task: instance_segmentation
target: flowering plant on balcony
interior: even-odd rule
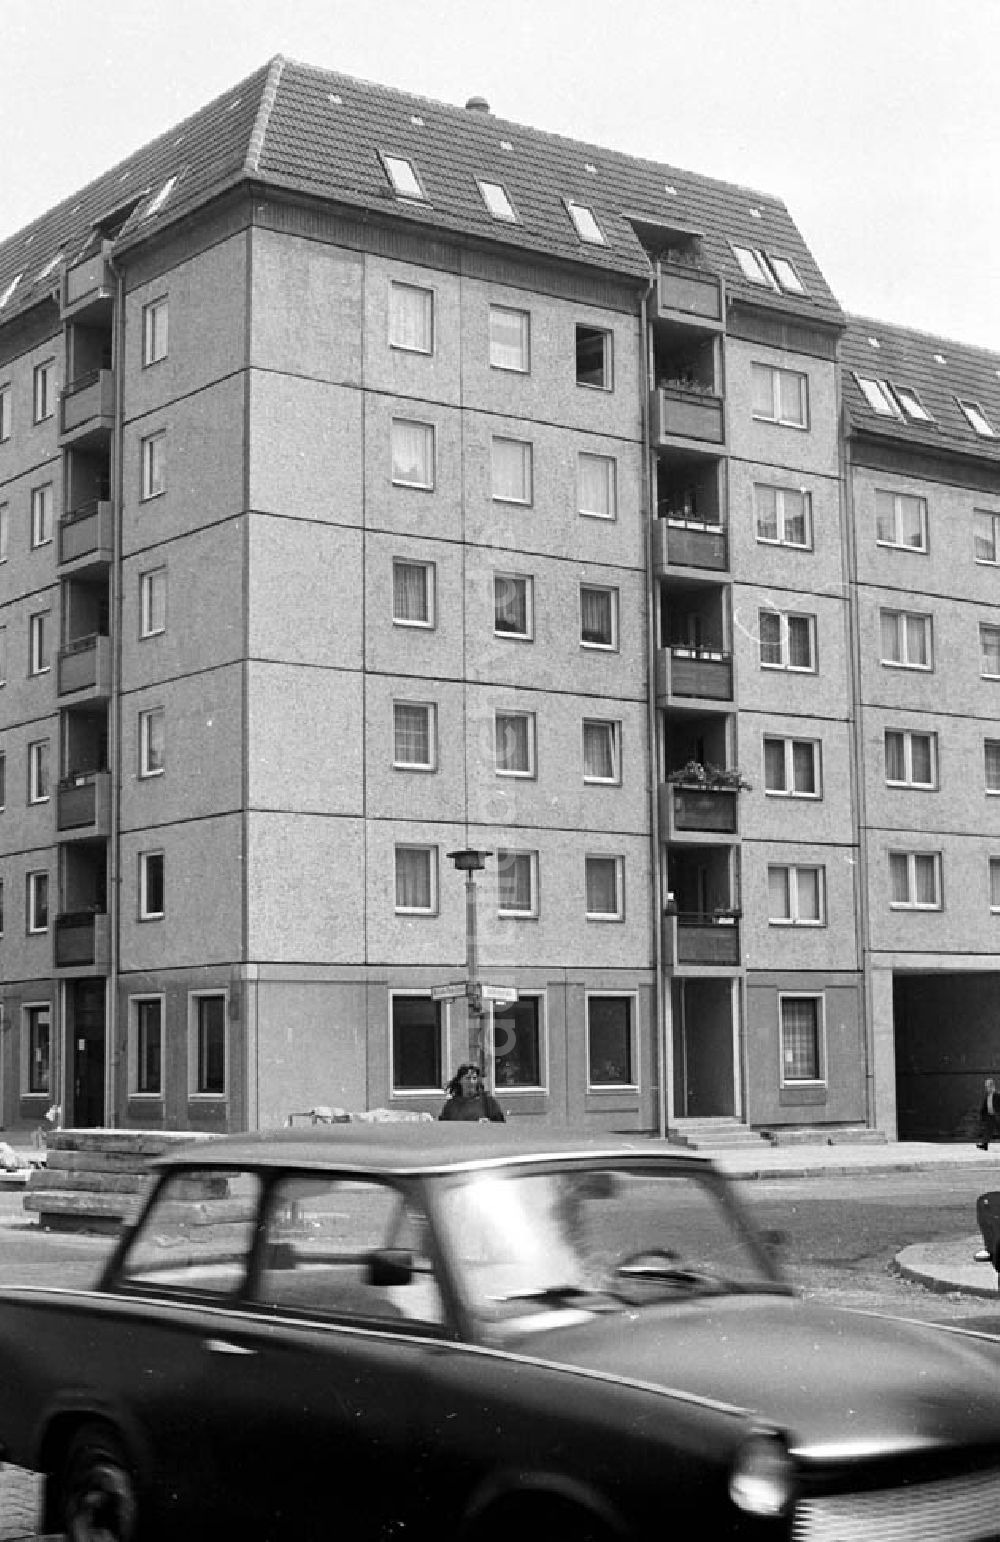
[[[659,389],[667,389],[681,392],[691,395],[715,396],[717,394],[713,384],[699,380],[689,374],[682,377],[660,377],[658,383]]]
[[[667,781],[674,784],[710,791],[725,790],[752,790],[752,784],[744,778],[738,768],[721,768],[709,762],[704,764],[692,759],[680,767],[668,773]]]

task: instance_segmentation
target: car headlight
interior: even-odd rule
[[[763,1517],[776,1517],[785,1513],[792,1501],[794,1489],[794,1467],[784,1442],[776,1435],[759,1433],[751,1436],[738,1451],[731,1470],[729,1482],[730,1497],[738,1508],[750,1514]]]

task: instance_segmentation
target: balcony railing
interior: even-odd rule
[[[110,637],[94,634],[73,641],[60,650],[57,659],[57,691],[60,696],[88,691],[93,699],[106,699],[111,693],[111,650]]]
[[[658,302],[660,314],[669,318],[683,318],[700,324],[714,324],[713,329],[721,329],[724,317],[722,282],[719,276],[689,264],[661,262],[658,266]]]
[[[738,831],[738,791],[733,788],[712,788],[688,786],[677,783],[661,783],[659,792],[661,833],[667,841],[678,835],[735,835]]]
[[[104,770],[82,773],[68,778],[59,784],[57,795],[57,829],[62,839],[69,839],[94,836],[106,838],[110,831],[110,772]]]
[[[737,910],[724,910],[711,913],[693,912],[668,913],[663,916],[663,960],[665,967],[692,966],[738,967],[741,961],[740,916]]]
[[[656,695],[662,700],[673,698],[701,698],[713,701],[731,701],[733,697],[733,676],[731,655],[720,650],[676,645],[656,651]]]
[[[109,501],[93,500],[65,514],[59,522],[58,530],[59,540],[58,560],[61,566],[72,565],[77,568],[89,565],[108,565],[113,559],[113,508]]]
[[[63,317],[79,314],[81,310],[96,304],[105,305],[112,299],[114,292],[114,274],[103,247],[100,251],[94,252],[66,269],[63,278],[61,308]]]
[[[728,571],[728,535],[726,527],[720,524],[672,517],[658,518],[653,525],[653,558],[655,571],[662,574],[669,567],[689,567],[714,572]]]
[[[679,384],[663,383],[653,392],[651,422],[654,441],[667,446],[673,441],[683,441],[690,445],[714,451],[725,445],[724,400],[710,391]]]
[[[88,971],[98,974],[107,972],[110,953],[110,928],[108,914],[99,911],[90,910],[78,912],[64,912],[55,916],[54,947],[55,968]]]
[[[61,393],[60,414],[60,433],[62,442],[80,444],[98,440],[111,432],[114,422],[114,375],[110,368],[100,368],[76,379],[67,385]]]

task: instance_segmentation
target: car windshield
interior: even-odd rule
[[[567,1317],[707,1294],[785,1290],[783,1285],[714,1176],[637,1167],[595,1166],[555,1170],[480,1170],[450,1184],[438,1197],[442,1233],[470,1310],[485,1321],[528,1327],[552,1327],[552,1313]]]

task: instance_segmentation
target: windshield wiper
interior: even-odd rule
[[[687,1290],[710,1293],[725,1293],[732,1288],[728,1282],[710,1272],[684,1265],[650,1261],[622,1264],[615,1271],[615,1279],[648,1281],[683,1287]]]
[[[586,1298],[587,1310],[605,1309],[613,1305],[606,1292],[587,1287],[567,1284],[522,1289],[488,1298],[504,1304],[517,1301],[535,1302],[544,1305],[569,1305],[578,1303],[582,1304],[582,1298]]]

